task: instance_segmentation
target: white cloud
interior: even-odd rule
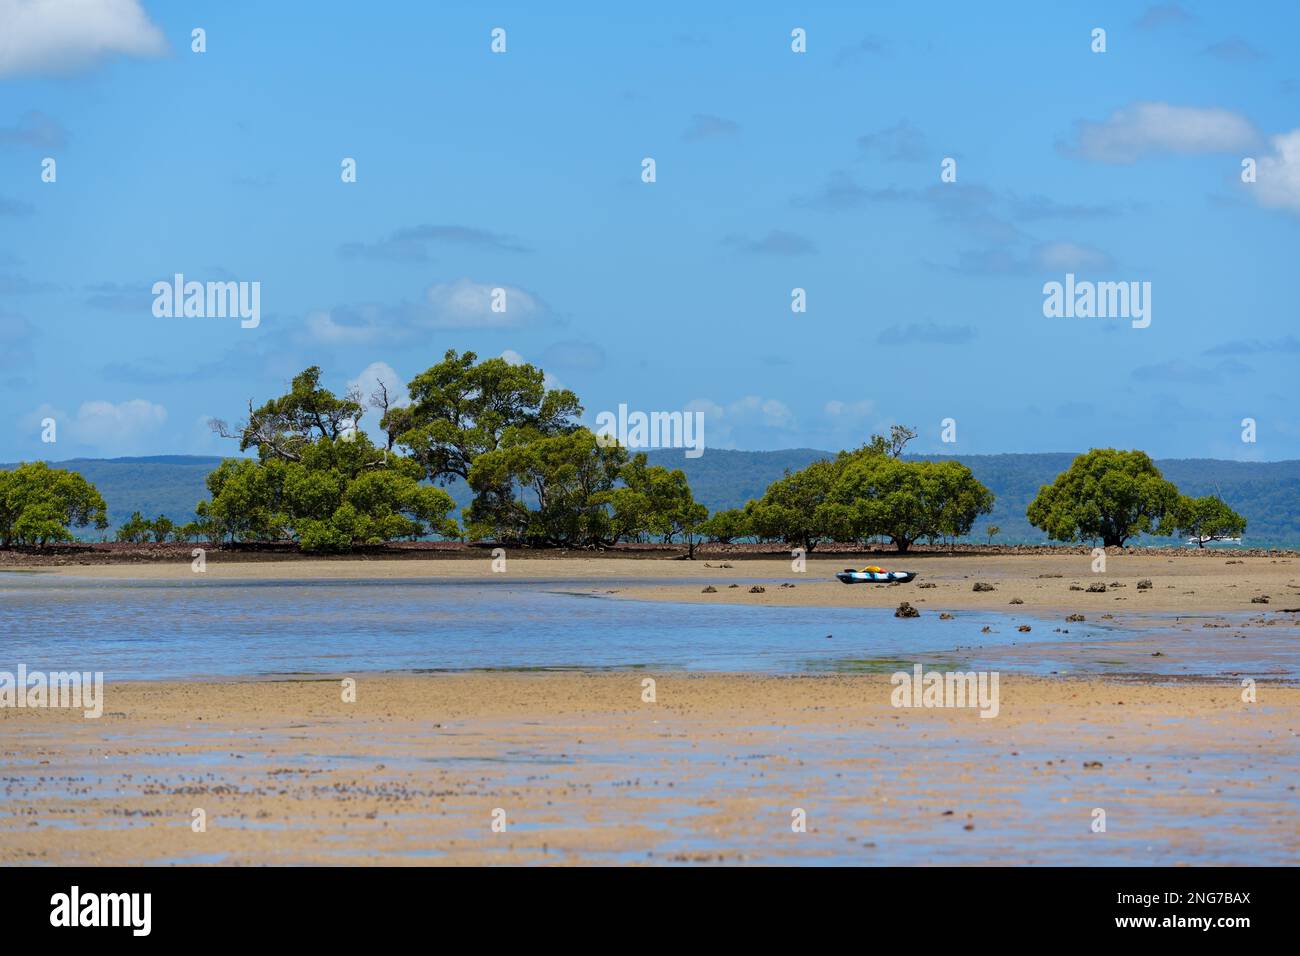
[[[548,312],[544,303],[534,295],[518,287],[475,282],[467,277],[452,282],[435,284],[427,288],[421,302],[403,302],[396,305],[368,304],[313,311],[306,316],[304,323],[308,340],[335,345],[356,345],[413,338],[430,330],[513,329],[528,325]],[[505,311],[493,311],[494,302],[502,303]]]
[[[1257,182],[1250,186],[1261,205],[1282,209],[1300,215],[1300,128],[1287,133],[1272,137],[1274,153],[1270,156],[1263,156],[1258,161]]]
[[[346,387],[349,392],[355,390],[365,411],[357,426],[358,430],[370,436],[373,441],[383,444],[386,439],[380,425],[383,411],[371,405],[371,398],[378,391],[380,383],[387,387],[389,408],[403,407],[411,404],[405,381],[390,365],[381,361],[373,361],[356,376],[347,381]]]
[[[307,331],[312,339],[329,344],[342,345],[353,345],[371,342],[382,333],[379,311],[376,307],[363,307],[357,310],[343,309],[313,311],[306,316]]]
[[[1094,247],[1068,241],[1055,241],[1038,245],[1033,251],[1032,256],[1035,264],[1043,269],[1061,270],[1106,269],[1113,266],[1113,261],[1107,253]]]
[[[541,305],[537,299],[523,290],[509,286],[495,286],[465,278],[452,282],[432,285],[426,292],[426,301],[432,310],[426,320],[430,327],[444,329],[495,328],[514,328],[524,324],[541,311]],[[499,300],[504,311],[493,311],[493,304]]]
[[[781,401],[774,399],[763,399],[757,396],[747,396],[730,404],[726,410],[728,417],[741,422],[755,422],[766,427],[779,428],[793,428],[795,424],[795,417],[792,411]]]
[[[838,423],[844,423],[861,420],[869,417],[875,413],[875,405],[873,401],[867,400],[861,400],[853,402],[846,402],[839,400],[830,400],[824,407],[824,413]]]
[[[133,446],[141,439],[164,424],[167,417],[166,408],[143,399],[135,399],[115,404],[102,400],[83,402],[70,426],[73,438],[86,444],[108,449]]]
[[[127,454],[138,450],[142,443],[161,427],[167,420],[167,412],[164,406],[142,399],[135,399],[117,403],[101,400],[84,401],[73,416],[44,403],[27,417],[23,424],[29,428],[39,424],[43,418],[54,418],[58,428],[58,442],[70,437],[73,442],[113,454]]]
[[[113,55],[144,57],[164,55],[168,50],[167,40],[157,26],[151,22],[138,0],[0,0],[0,76],[28,73],[67,72],[88,68]]]
[[[362,403],[368,405],[371,397],[382,383],[387,389],[390,407],[400,407],[411,404],[404,379],[387,363],[380,361],[374,361],[367,366],[355,377],[347,381],[347,390],[356,390],[360,394]]]
[[[1251,122],[1239,114],[1224,109],[1176,106],[1163,102],[1143,101],[1121,108],[1103,122],[1081,121],[1076,123],[1076,144],[1065,148],[1090,160],[1109,163],[1131,163],[1147,155],[1155,153],[1189,154],[1227,152],[1250,148],[1260,142],[1260,135]]]

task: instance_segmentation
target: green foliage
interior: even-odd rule
[[[976,479],[968,467],[956,461],[935,463],[914,462],[922,471],[922,488],[933,517],[932,530],[926,533],[952,539],[969,534],[977,517],[991,513],[996,498],[991,491]]]
[[[192,521],[195,502],[203,496],[205,476],[220,463],[221,458],[204,456],[148,456],[144,457],[109,459],[74,459],[48,464],[79,474],[99,491],[107,504],[106,516],[109,523],[109,538],[137,510],[143,515],[165,514],[183,521]],[[98,528],[76,532],[78,537],[99,537]],[[0,470],[15,468],[14,464],[0,464]]]
[[[831,457],[811,450],[765,453],[715,451],[676,468],[671,451],[629,457],[623,448],[605,447],[575,420],[582,409],[572,392],[547,388],[540,368],[452,352],[410,384],[411,405],[394,407],[382,385],[369,403],[381,410],[387,445],[379,448],[355,428],[367,410],[356,393],[338,397],[320,385],[320,369],[312,366],[294,378],[288,393],[249,410],[249,421],[232,431],[219,421],[213,428],[257,452],[256,459],[224,459],[205,478],[210,497],[196,508],[197,522],[148,521],[142,508],[120,518],[119,540],[189,540],[199,536],[245,541],[296,539],[305,550],[338,550],[405,537],[461,535],[450,515],[457,502],[427,481],[447,486],[465,503],[466,523],[472,535],[531,545],[598,547],[622,541],[685,540],[692,549],[699,535],[722,541],[751,537],[814,549],[821,541],[887,538],[904,551],[916,541],[966,536],[980,514],[994,514],[986,534],[1025,541],[1031,523],[1059,541],[1099,537],[1111,545],[1141,534],[1168,534],[1177,526],[1205,541],[1240,535],[1245,518],[1215,500],[1182,501],[1145,454],[1106,449],[1079,456],[1049,487],[1041,484],[1042,469],[1066,458],[1053,455],[974,456],[970,467],[942,456],[902,458],[916,431],[899,425],[858,449]],[[1188,471],[1190,489],[1222,482],[1248,498],[1264,487],[1265,527],[1292,526],[1291,541],[1300,541],[1294,494],[1277,496],[1297,463],[1169,462],[1170,469]],[[0,529],[11,540],[46,542],[71,538],[64,510],[45,500],[0,514]],[[158,459],[84,463],[85,470],[131,474],[130,491],[149,483],[135,478],[190,459]],[[1279,473],[1272,487],[1248,477],[1259,468]],[[756,490],[742,511],[737,505],[748,487]],[[1008,499],[997,503],[985,480]]]
[[[162,515],[151,521],[145,518],[137,511],[117,529],[116,540],[120,542],[141,543],[151,541],[162,544],[175,534],[177,527],[171,519]]]
[[[353,434],[365,411],[359,395],[352,393],[341,399],[319,385],[321,370],[313,365],[294,377],[288,394],[271,400],[255,410],[250,406],[249,419],[239,432],[241,452],[256,446],[262,461],[274,458],[289,461],[299,461],[320,437],[333,441],[344,440]],[[217,421],[213,423],[223,435],[227,431],[223,422]]]
[[[241,448],[257,446],[258,459],[227,459],[206,478],[211,500],[200,502],[195,511],[208,532],[219,539],[259,542],[295,538],[304,551],[340,551],[354,546],[434,534],[459,537],[459,527],[448,516],[456,504],[445,491],[420,483],[421,469],[414,461],[377,447],[363,434],[354,429],[364,410],[355,397],[340,399],[319,386],[319,369],[311,368],[294,378],[291,392],[251,412],[250,423],[241,430]]]
[[[289,516],[282,508],[285,462],[274,460],[262,463],[249,459],[227,459],[208,475],[206,482],[211,499],[199,502],[196,508],[200,520],[215,540],[228,539],[234,541],[273,541],[285,539],[289,534]]]
[[[1092,540],[1100,538],[1105,547],[1122,547],[1129,538],[1141,533],[1166,535],[1172,532],[1174,515],[1179,501],[1179,493],[1144,452],[1094,449],[1075,459],[1068,470],[1059,475],[1052,485],[1043,486],[1026,511],[1032,525],[1046,531],[1052,539],[1062,541]]]
[[[831,495],[850,455],[842,454],[838,459],[817,461],[796,472],[790,472],[770,485],[760,499],[747,503],[745,510],[746,520],[753,533],[762,539],[780,541],[812,552],[818,543],[834,538],[844,529],[844,510],[832,504]]]
[[[888,537],[901,553],[921,538],[955,538],[968,534],[976,518],[991,511],[994,501],[992,493],[978,481],[967,467],[955,461],[931,462],[904,461],[879,454],[859,454],[846,461],[832,494],[831,507],[836,515],[832,525],[843,540],[863,540],[876,536]]]
[[[529,545],[574,547],[610,543],[616,533],[607,503],[627,459],[626,451],[618,445],[603,446],[592,432],[584,428],[542,437],[532,429],[508,429],[497,449],[478,455],[469,472],[469,484],[478,494],[465,519],[471,536]]]
[[[1300,547],[1300,461],[1265,462],[1204,459],[1160,459],[1156,463],[1166,479],[1190,496],[1219,495],[1248,521],[1247,545],[1254,547]],[[222,459],[186,456],[155,456],[119,459],[76,459],[50,464],[79,473],[99,490],[107,502],[110,527],[117,527],[137,510],[145,514],[164,514],[192,524],[194,503],[206,495],[204,479]],[[816,460],[836,457],[831,453],[810,449],[752,452],[710,448],[701,458],[684,459],[680,449],[658,449],[647,452],[649,464],[683,470],[696,500],[715,512],[743,507],[747,500],[760,498],[771,482]],[[960,459],[997,498],[987,520],[1001,527],[997,541],[1012,544],[1045,542],[1046,535],[1030,525],[1025,511],[1040,489],[1069,467],[1075,455],[1062,453],[964,455]],[[458,478],[446,487],[459,506],[468,507],[473,495],[467,485]],[[951,456],[908,456],[907,460],[951,460]],[[90,529],[76,533],[84,538],[94,531]],[[190,539],[204,538],[200,529]],[[1,470],[15,465],[0,464]]]
[[[611,490],[606,497],[613,509],[614,537],[634,540],[644,536],[657,536],[670,542],[680,535],[688,545],[688,554],[693,557],[695,540],[708,516],[707,508],[694,500],[684,472],[679,469],[669,470],[659,466],[648,466],[646,454],[636,454],[620,471],[621,487]]]
[[[1174,517],[1177,533],[1195,538],[1199,547],[1203,547],[1206,542],[1240,537],[1244,533],[1247,521],[1216,496],[1206,496],[1194,498],[1181,495]]]
[[[496,535],[508,541],[567,542],[599,540],[609,532],[602,525],[594,488],[604,486],[603,471],[622,464],[590,452],[587,438],[570,439],[579,428],[574,420],[583,410],[572,391],[546,388],[542,370],[526,363],[512,364],[499,357],[479,362],[476,353],[447,350],[442,361],[414,378],[409,385],[410,405],[386,408],[380,424],[389,435],[389,444],[408,449],[422,476],[444,485],[460,480],[468,482],[476,497],[464,516],[472,536]],[[543,496],[533,511],[512,492],[517,487]],[[573,469],[561,467],[566,456]]]
[[[100,530],[108,527],[105,502],[95,487],[75,472],[51,468],[43,462],[20,463],[14,470],[0,471],[0,546],[21,545],[44,545],[48,543],[74,540],[70,528],[92,525]]]
[[[889,436],[873,435],[868,443],[861,451],[893,458],[901,458],[907,444],[916,438],[918,433],[915,429],[905,426],[895,424],[891,426]]]
[[[458,525],[447,516],[455,504],[445,491],[418,482],[419,469],[414,463],[374,447],[362,433],[352,439],[319,437],[315,444],[301,449],[303,461],[228,459],[208,476],[211,500],[200,502],[197,509],[205,529],[217,538],[244,541],[270,541],[295,538],[304,551],[337,551],[361,545],[434,534],[459,537]]]
[[[961,464],[951,461],[941,463],[904,461],[899,456],[915,434],[911,429],[894,426],[889,437],[876,435],[863,447],[812,463],[773,482],[761,498],[748,504],[744,512],[752,533],[764,539],[781,541],[812,551],[822,541],[864,541],[877,536],[888,537],[900,551],[906,551],[916,540],[928,537],[956,537],[968,534],[976,516],[990,512],[994,496]]]
[[[143,517],[141,513],[137,511],[117,530],[116,540],[120,542],[140,543],[148,541],[153,531],[153,523]]]
[[[457,476],[467,481],[478,458],[499,448],[508,432],[525,432],[542,438],[572,432],[583,409],[572,391],[545,388],[543,371],[527,363],[512,364],[501,358],[490,358],[478,363],[476,353],[448,350],[442,361],[414,378],[408,386],[411,404],[387,409],[380,423],[395,443],[409,449],[427,479],[443,482]]]
[[[479,493],[470,509],[467,522],[471,536],[535,546],[598,547],[652,537],[670,541],[681,536],[692,555],[697,535],[709,512],[694,500],[683,471],[648,465],[644,453],[629,458],[624,447],[605,443],[585,427],[544,437],[531,429],[515,428],[504,434],[499,449],[479,455],[470,471],[470,486]]]
[[[699,528],[699,532],[711,541],[728,544],[738,539],[751,536],[753,532],[747,515],[744,509],[732,508],[713,513]]]

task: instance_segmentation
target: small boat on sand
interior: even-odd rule
[[[904,583],[912,581],[916,576],[916,572],[904,571],[891,571],[875,566],[869,566],[862,569],[849,568],[836,574],[837,579],[846,584],[867,583]]]

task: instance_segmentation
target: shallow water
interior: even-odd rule
[[[666,725],[631,738],[593,736],[575,748],[572,736],[513,721],[397,728],[391,723],[337,725],[325,736],[300,738],[296,726],[232,730],[193,725],[144,726],[121,734],[110,723],[70,742],[63,729],[24,728],[29,753],[8,757],[0,782],[0,834],[81,830],[81,846],[102,845],[100,832],[165,827],[188,833],[189,821],[153,804],[190,793],[223,794],[213,826],[265,836],[266,857],[203,851],[142,860],[151,863],[295,862],[291,850],[277,850],[277,834],[293,830],[319,834],[308,860],[433,861],[478,843],[484,819],[466,814],[458,844],[426,834],[419,820],[449,787],[463,807],[496,806],[504,794],[532,793],[499,849],[535,862],[732,862],[826,864],[1111,864],[1295,863],[1295,842],[1277,839],[1276,821],[1294,805],[1295,757],[1263,757],[1260,746],[1275,743],[1245,723],[1180,736],[1181,718],[1144,722],[1140,735],[1087,735],[1071,744],[1074,725],[965,736],[960,747],[926,720],[800,728],[762,724],[688,733]],[[610,594],[634,582],[256,581],[133,582],[0,573],[0,669],[103,670],[107,680],[505,668],[635,668],[782,673],[892,671],[915,664],[1024,672],[1226,676],[1240,669],[1286,679],[1300,670],[1292,625],[1250,626],[1260,615],[1239,615],[1231,628],[1198,619],[1155,630],[1031,617],[1023,611],[961,612],[947,622],[924,604],[920,619],[896,620],[890,610],[632,602]],[[385,800],[381,822],[294,812],[292,801],[323,798]],[[243,806],[243,798],[288,793],[287,809],[267,817]],[[790,831],[792,806],[808,813],[808,833]],[[1096,806],[1109,815],[1106,834],[1090,829]]]
[[[638,602],[611,596],[636,581],[559,580],[516,582],[497,580],[109,581],[0,572],[0,669],[103,671],[106,681],[478,669],[668,669],[767,673],[838,672],[892,672],[919,663],[940,668],[1001,667],[1023,673],[1225,677],[1240,672],[1290,681],[1300,676],[1293,628],[1249,628],[1243,620],[1230,631],[1189,629],[1162,637],[1165,654],[1134,650],[1144,633],[1098,622],[1060,624],[1021,612],[959,612],[954,620],[940,621],[938,608],[923,608],[921,618],[899,621],[888,609],[814,608]],[[1019,623],[1032,623],[1033,636],[1016,631]]]
[[[1023,643],[1007,616],[965,612],[958,621],[940,621],[936,610],[902,621],[881,609],[752,607],[641,602],[610,598],[609,593],[637,582],[609,581],[596,588],[588,581],[466,582],[392,580],[185,582],[83,580],[0,573],[0,669],[103,671],[107,680],[253,676],[403,670],[664,668],[706,671],[778,672],[894,670],[915,663],[960,663],[977,654],[979,647]],[[1073,626],[1071,637],[1106,641],[1117,632],[1097,625]],[[999,633],[979,634],[986,624]]]

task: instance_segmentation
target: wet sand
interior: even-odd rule
[[[918,577],[910,583],[893,585],[845,585],[834,579],[834,573],[850,565],[842,561],[810,560],[804,573],[792,572],[789,562],[734,562],[730,569],[702,569],[694,574],[718,589],[716,593],[702,593],[702,587],[680,585],[630,588],[622,594],[639,599],[839,607],[895,607],[904,599],[919,608],[1006,610],[1104,614],[1178,613],[1191,614],[1300,608],[1300,560],[1280,558],[1108,556],[1104,571],[1094,572],[1088,555],[1024,556],[899,558],[868,562],[891,569],[918,571]],[[728,587],[737,578],[761,576],[780,580],[760,594]],[[992,585],[992,591],[974,591],[976,582]],[[1105,592],[1087,592],[1087,587],[1104,583]],[[1253,602],[1252,598],[1268,596],[1267,605]],[[1141,581],[1150,581],[1150,588],[1138,589]]]
[[[208,562],[205,580],[392,579],[501,580],[613,583],[620,597],[651,600],[842,607],[896,607],[903,599],[920,608],[1008,610],[1017,598],[1016,612],[1140,615],[1144,612],[1188,615],[1221,612],[1273,612],[1300,607],[1300,557],[1234,557],[1229,550],[1200,553],[1189,551],[1155,555],[1108,555],[1105,572],[1094,572],[1088,554],[939,556],[931,554],[857,560],[919,573],[915,582],[899,585],[842,585],[832,575],[852,563],[843,558],[809,558],[804,572],[793,572],[790,560],[702,560],[515,557],[507,552],[504,572],[494,572],[489,554],[481,560],[304,560],[246,563]],[[195,578],[188,559],[170,563],[45,567],[26,572],[103,579],[186,580]],[[749,581],[764,581],[764,593],[749,593]],[[1108,587],[1104,594],[1080,590],[1098,582]],[[976,581],[994,585],[992,592],[973,592]],[[1151,588],[1139,591],[1137,584],[1150,579]],[[1269,604],[1254,603],[1252,599],[1267,596]],[[742,581],[747,586],[733,589],[728,585]],[[701,593],[707,585],[717,589],[715,593]]]
[[[338,680],[110,684],[104,717],[92,721],[65,710],[0,710],[0,862],[7,864],[314,864],[669,863],[1050,864],[1300,863],[1295,787],[1300,775],[1300,689],[1260,685],[1257,703],[1244,703],[1234,684],[1138,685],[1001,676],[999,716],[987,720],[971,709],[894,708],[886,677],[479,673],[359,678],[355,703],[344,703]],[[791,831],[795,810],[806,811],[806,833]],[[645,678],[656,679],[654,703],[642,701]],[[1093,832],[1097,809],[1105,812],[1106,832]],[[196,809],[205,813],[206,832],[193,830]],[[491,828],[497,810],[504,811],[505,832]]]
[[[1001,671],[999,716],[985,720],[973,709],[895,708],[888,678],[877,674],[775,676],[623,672],[360,675],[356,703],[344,703],[338,679],[110,684],[103,718],[84,720],[79,712],[0,709],[0,863],[177,864],[811,863],[816,864],[1294,864],[1300,862],[1295,785],[1300,776],[1300,690],[1256,672],[1258,702],[1244,702],[1232,662],[1265,633],[1272,655],[1294,662],[1300,568],[1292,559],[1219,556],[1110,556],[1105,574],[1093,574],[1087,555],[901,558],[886,565],[918,570],[918,582],[895,587],[843,586],[829,576],[845,562],[814,559],[798,574],[784,561],[713,562],[507,559],[505,577],[561,583],[617,599],[885,607],[907,600],[927,614],[975,608],[1056,619],[1075,612],[1131,626],[1133,638],[1096,648],[1071,643],[1067,627],[1035,627],[1023,645],[980,653]],[[502,579],[488,561],[336,561],[208,565],[207,579]],[[1016,673],[1024,655],[1041,653],[1046,639],[1070,672],[1104,652],[1125,677],[1032,678]],[[1148,682],[1143,665],[1154,654],[1211,654],[1215,680]],[[45,572],[86,578],[189,579],[189,563],[67,568]],[[1267,624],[1241,636],[1222,622]],[[795,810],[807,812],[806,833],[791,832]],[[1096,581],[1108,584],[1104,594],[1069,590]],[[656,680],[654,703],[641,700],[646,678]],[[205,813],[206,831],[191,827],[197,809]],[[1105,811],[1106,831],[1094,832],[1097,810]],[[492,830],[497,810],[504,814],[505,832]],[[997,590],[972,592],[977,579]]]

